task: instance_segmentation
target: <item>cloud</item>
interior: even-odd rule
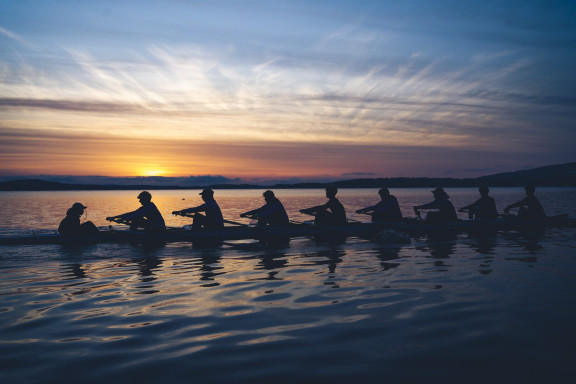
[[[0,35],[3,35],[25,46],[29,48],[34,48],[35,46],[30,42],[26,39],[17,34],[2,27],[0,27]]]
[[[220,184],[239,184],[242,180],[238,178],[230,178],[219,175],[202,175],[183,177],[142,176],[134,177],[116,177],[89,175],[63,175],[35,174],[37,175],[17,176],[0,176],[0,181],[12,180],[18,178],[35,179],[72,184],[101,185],[123,185],[128,186],[133,185],[154,186],[158,187],[167,186],[179,186],[183,187],[188,186],[200,187],[209,185]]]
[[[36,108],[41,109],[78,112],[103,113],[132,113],[141,112],[144,110],[140,106],[128,103],[96,101],[61,100],[53,99],[51,100],[41,99],[7,98],[0,98],[0,106],[7,107]]]
[[[106,163],[110,171],[120,172],[112,164],[136,164],[142,169],[178,168],[178,174],[211,174],[234,178],[234,172],[285,176],[296,169],[306,175],[385,172],[372,163],[404,161],[424,173],[429,164],[417,164],[413,156],[460,170],[484,168],[482,156],[498,153],[504,165],[528,155],[563,159],[571,153],[568,144],[576,139],[573,65],[574,59],[574,7],[562,3],[550,8],[546,3],[433,1],[381,2],[271,2],[254,7],[239,3],[218,1],[192,5],[177,1],[135,8],[133,2],[122,2],[106,10],[107,5],[83,3],[63,14],[40,2],[32,13],[16,6],[0,31],[0,130],[13,133],[2,146],[2,159],[12,166],[34,170],[35,161],[50,159],[63,171],[78,164]],[[447,153],[471,160],[467,165],[432,158]],[[30,52],[12,42],[36,42],[41,49]]]
[[[62,174],[75,175],[98,174],[120,176],[133,176],[149,169],[160,170],[162,174],[183,177],[182,182],[206,184],[261,178],[266,180],[307,179],[315,178],[324,180],[345,175],[362,175],[378,177],[415,176],[437,176],[446,171],[453,171],[455,176],[474,174],[482,175],[481,169],[505,165],[508,170],[520,169],[525,163],[533,164],[535,151],[522,148],[504,152],[496,148],[478,148],[472,143],[468,148],[448,148],[444,146],[421,146],[416,144],[409,146],[379,145],[375,144],[353,145],[346,143],[248,142],[151,139],[89,136],[62,132],[27,131],[0,129],[0,175],[21,175],[54,174],[54,170],[61,170]],[[564,149],[556,148],[552,151],[538,151],[538,160],[549,164],[567,162],[572,160],[571,143],[565,142]],[[471,171],[470,164],[476,164],[478,171]],[[541,143],[535,143],[535,148],[542,148]]]
[[[575,113],[576,113],[575,106],[576,108],[576,97],[571,96],[543,94],[536,95],[534,94],[523,94],[514,92],[494,91],[483,89],[476,89],[467,93],[465,97],[475,98],[495,101],[493,100],[508,102],[537,106],[554,106],[570,108],[565,111]]]
[[[377,175],[373,172],[353,172],[349,173],[345,173],[341,174],[341,176],[346,178],[355,177],[370,177],[375,176]]]

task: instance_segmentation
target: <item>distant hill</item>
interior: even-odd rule
[[[570,163],[541,167],[533,169],[504,173],[481,177],[476,179],[479,185],[496,186],[522,186],[530,184],[538,186],[576,186],[576,161]]]
[[[483,185],[495,187],[519,187],[527,185],[544,186],[576,186],[576,162],[542,167],[526,170],[503,173],[475,178],[466,178],[462,179],[454,178],[367,178],[337,181],[330,183],[340,188],[378,188],[385,186],[392,188],[431,188],[439,186],[448,187],[474,187]],[[218,184],[192,187],[187,186],[115,185],[94,185],[70,184],[33,179],[20,179],[0,182],[0,191],[46,191],[69,190],[147,190],[170,189],[199,189],[205,187],[216,189],[284,189],[323,188],[327,183],[278,184],[270,186],[265,186],[245,184],[240,185],[232,184]]]
[[[0,191],[48,191],[71,190],[130,190],[153,189],[185,189],[181,187],[163,187],[161,188],[149,186],[137,185],[132,186],[120,185],[98,185],[76,184],[71,184],[40,180],[41,179],[18,179],[20,180],[15,180],[0,182]]]
[[[345,180],[329,183],[340,188],[378,188],[385,186],[392,188],[432,188],[440,186],[447,187],[474,187],[481,186],[522,187],[529,184],[537,186],[576,186],[576,162],[549,166],[513,172],[503,173],[475,178],[410,178],[406,177],[394,178],[368,178]],[[230,184],[210,186],[215,189],[246,188],[294,189],[303,188],[322,188],[328,183],[299,183],[297,184],[278,184],[266,187],[258,186],[235,186]]]

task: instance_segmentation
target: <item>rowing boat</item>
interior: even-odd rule
[[[460,232],[469,233],[499,230],[536,230],[551,227],[576,227],[576,217],[565,215],[557,215],[559,216],[548,217],[542,220],[522,220],[512,216],[503,217],[495,219],[469,220],[459,220],[451,222],[437,223],[432,223],[417,219],[405,219],[401,222],[397,223],[380,223],[386,227],[410,233],[450,232]]]
[[[266,239],[264,238],[311,236],[324,234],[328,231],[305,225],[291,225],[286,227],[260,226],[231,226],[216,230],[198,229],[192,230],[181,228],[173,228],[162,231],[124,230],[103,230],[97,233],[81,236],[63,236],[59,234],[38,234],[0,237],[0,245],[72,244],[81,243],[109,243],[134,242],[138,243],[163,242],[194,242],[216,240]]]
[[[155,232],[123,230],[107,230],[86,236],[74,237],[69,237],[56,234],[38,234],[0,237],[0,245],[71,244],[84,243],[159,242],[193,242],[219,240],[264,239],[284,237],[343,237],[354,236],[368,238],[376,237],[380,232],[392,230],[414,236],[429,233],[473,233],[498,230],[529,230],[550,227],[576,227],[576,217],[570,217],[563,215],[541,221],[524,221],[505,218],[490,220],[461,220],[445,223],[430,223],[416,219],[406,219],[401,222],[379,223],[353,222],[340,226],[317,227],[309,224],[293,224],[286,226],[229,226],[216,230],[199,229],[195,230],[190,230],[182,228]]]

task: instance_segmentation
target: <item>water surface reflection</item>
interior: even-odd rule
[[[483,236],[455,235],[418,237],[410,244],[389,244],[351,237],[336,244],[317,239],[295,238],[277,247],[247,242],[242,246],[225,244],[218,248],[203,248],[181,242],[154,247],[125,244],[70,246],[7,247],[0,260],[0,361],[4,381],[61,382],[73,375],[77,381],[89,382],[137,380],[144,383],[160,380],[183,382],[193,377],[200,382],[268,382],[273,379],[294,382],[382,382],[383,370],[390,382],[424,382],[433,376],[447,382],[461,382],[474,377],[489,378],[481,373],[488,366],[497,366],[503,374],[527,380],[550,378],[549,372],[562,372],[568,362],[571,330],[576,317],[573,295],[574,289],[576,230],[564,229],[535,234],[503,232]],[[529,362],[533,368],[528,375],[519,370]]]

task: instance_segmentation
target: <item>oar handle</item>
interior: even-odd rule
[[[108,222],[109,221],[115,222],[119,224],[123,224],[127,225],[131,224],[131,221],[126,219],[121,218],[117,218],[111,217],[112,218],[107,218]]]
[[[193,214],[183,213],[179,211],[176,211],[172,213],[173,215],[178,216],[188,217],[192,217],[194,216]]]
[[[316,216],[316,214],[305,210],[300,210],[299,212],[303,214],[309,215],[312,216]]]
[[[247,224],[234,221],[225,219],[224,218],[223,222],[228,224],[240,226],[245,227],[249,227],[249,225]]]

